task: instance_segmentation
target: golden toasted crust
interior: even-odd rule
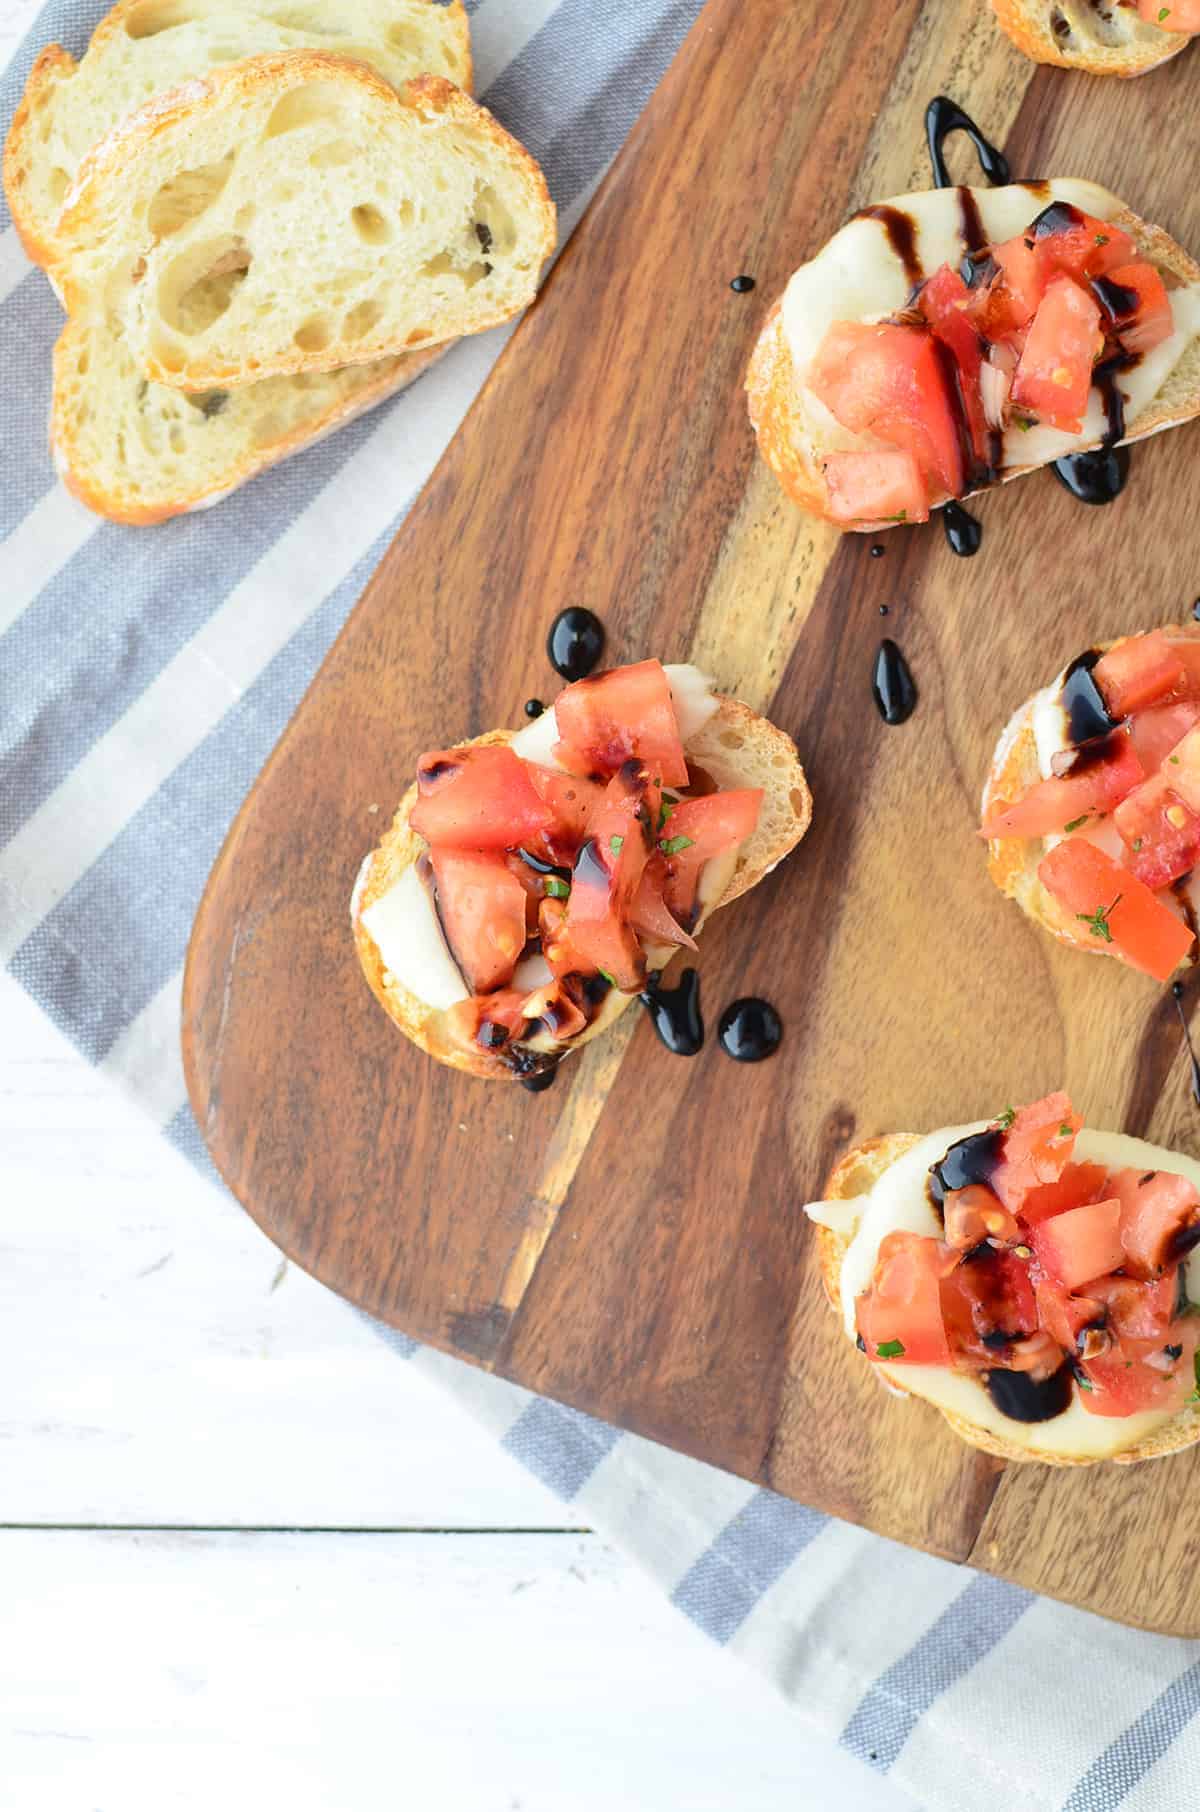
[[[762,455],[790,497],[810,513],[834,521],[822,467],[822,448],[814,442],[798,411],[794,368],[782,322],[781,301],[776,301],[768,312],[748,366],[746,381],[749,414]],[[1192,339],[1159,393],[1128,425],[1123,444],[1140,440],[1200,414],[1200,336]],[[1200,266],[1164,230],[1143,220],[1126,208],[1119,208],[1111,220],[1133,238],[1141,255],[1180,284],[1200,283]],[[835,524],[847,532],[878,532],[899,526],[892,520],[853,525]],[[1006,483],[1039,468],[1033,464],[1006,470],[1000,482]],[[931,511],[944,505],[950,498],[944,495],[930,498]],[[1080,451],[1101,444],[1097,441],[1080,446]]]
[[[38,231],[35,217],[26,204],[25,188],[30,156],[30,140],[35,135],[40,114],[49,101],[54,87],[77,67],[75,61],[60,45],[52,44],[42,50],[32,65],[23,96],[14,114],[4,148],[3,163],[3,186],[15,227],[26,254],[36,264],[45,265],[52,255],[52,242]]]
[[[848,1151],[833,1169],[825,1185],[824,1200],[850,1200],[867,1193],[888,1168],[919,1141],[919,1134],[892,1134],[868,1140]],[[1071,1456],[1031,1451],[947,1410],[938,1409],[952,1430],[966,1443],[1003,1460],[1016,1463],[1038,1463],[1059,1467],[1074,1467],[1098,1464],[1104,1456]],[[1178,1452],[1200,1440],[1200,1409],[1190,1404],[1131,1448],[1109,1457],[1115,1464],[1129,1464]],[[822,1279],[828,1299],[841,1319],[840,1282],[842,1263],[852,1236],[818,1224],[816,1230]],[[887,1384],[907,1395],[917,1395],[904,1387],[902,1366],[887,1369]]]
[[[1190,41],[1190,34],[1172,33],[1142,21],[1125,9],[1115,5],[1101,18],[1097,9],[1089,3],[1080,5],[1077,0],[990,0],[1002,29],[1022,52],[1035,61],[1092,73],[1129,78],[1144,74],[1178,54]],[[1056,32],[1055,21],[1062,21]]]
[[[1030,918],[1061,941],[1090,954],[1122,960],[1113,948],[1090,937],[1076,916],[1066,910],[1046,889],[1036,872],[1046,850],[1042,839],[1008,837],[988,842],[988,872],[1000,891],[1016,901]],[[1014,803],[1042,779],[1033,724],[1033,699],[1021,706],[1004,730],[994,753],[983,791],[981,817],[998,801]],[[1166,632],[1175,638],[1200,639],[1200,625],[1166,626]],[[1113,643],[1098,644],[1103,652]]]
[[[715,910],[733,901],[764,877],[803,837],[811,819],[811,796],[792,739],[739,701],[722,697],[719,710],[699,734],[688,740],[688,755],[724,786],[763,786],[765,796],[758,830],[739,854],[738,865],[721,899],[705,911],[701,923]],[[408,821],[418,795],[415,783],[408,789],[382,842],[366,859],[354,891],[350,912],[356,949],[369,986],[389,1016],[420,1049],[444,1063],[484,1079],[516,1081],[513,1070],[493,1054],[478,1048],[464,1049],[449,1038],[448,1015],[421,1002],[384,970],[377,946],[361,922],[364,911],[391,888],[427,846]],[[587,1028],[567,1045],[565,1055],[605,1031],[636,997],[613,990]],[[495,730],[459,746],[467,747],[508,743],[517,732]]]

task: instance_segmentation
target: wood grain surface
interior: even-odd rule
[[[1009,153],[1015,176],[1091,176],[1195,250],[1200,208],[1185,140],[1200,97],[1200,51],[1132,84],[1034,68],[999,33],[983,0],[821,7],[808,0],[712,0],[378,572],[231,830],[196,925],[185,991],[185,1054],[194,1109],[222,1174],[272,1239],[324,1282],[408,1332],[539,1390],[899,1538],[1148,1627],[1200,1633],[1193,1536],[1175,1508],[1197,1479],[1197,1453],[1139,1469],[1002,1467],[953,1439],[933,1410],[888,1399],[849,1352],[821,1296],[802,1206],[851,1140],[961,1121],[1065,1085],[1089,1120],[1200,1153],[1169,997],[1142,977],[1054,946],[991,887],[974,829],[986,761],[1009,711],[1082,646],[1188,613],[1200,573],[1194,429],[1139,448],[1127,492],[1105,511],[1078,506],[1046,472],[983,498],[984,548],[973,562],[951,557],[937,523],[887,536],[885,557],[792,509],[756,457],[740,385],[759,322],[789,275],[858,204],[927,183],[922,114],[934,92],[950,92]],[[765,992],[783,1012],[786,1042],[766,1066],[733,1066],[712,1041],[695,1061],[672,1060],[633,1016],[570,1063],[547,1094],[470,1081],[426,1060],[397,1035],[366,992],[347,931],[350,885],[424,748],[518,721],[523,698],[554,689],[542,650],[549,621],[566,603],[588,604],[606,621],[610,660],[692,658],[795,735],[815,796],[814,828],[791,860],[706,932],[701,968],[709,1022],[736,993]],[[868,691],[883,604],[921,687],[918,714],[902,729],[882,725]],[[728,288],[739,270],[757,278],[748,296]],[[965,143],[951,154],[963,181],[972,173]]]

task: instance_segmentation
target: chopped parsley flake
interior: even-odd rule
[[[1139,837],[1133,841],[1132,848],[1135,854],[1143,848],[1144,839]]]
[[[1089,814],[1084,812],[1084,814],[1070,821],[1064,825],[1064,833],[1070,833],[1078,829],[1087,822]]]
[[[1097,909],[1094,914],[1076,913],[1076,918],[1085,923],[1094,936],[1108,943],[1112,943],[1112,933],[1107,919],[1123,896],[1118,894],[1108,906]]]
[[[695,840],[683,835],[679,835],[665,840],[660,840],[659,848],[665,855],[672,856],[677,854],[688,848],[693,846]]]
[[[603,969],[599,969],[598,973],[612,988],[617,986],[614,976]]]
[[[897,1339],[885,1342],[877,1346],[877,1356],[881,1358],[891,1358],[903,1356],[905,1349],[901,1341]]]
[[[1169,761],[1174,765],[1180,765],[1180,757],[1174,754],[1169,757]]]
[[[1060,1137],[1072,1137],[1073,1129],[1069,1122],[1065,1121],[1059,1125],[1058,1133]]]
[[[1169,16],[1170,12],[1170,8],[1166,7],[1162,7],[1158,10],[1157,19],[1160,24],[1164,22]]]
[[[568,898],[570,890],[568,883],[558,877],[551,876],[545,879],[545,891],[547,896],[559,899],[564,899]]]
[[[1105,245],[1109,243],[1109,236],[1105,234],[1097,234],[1095,237],[1095,244],[1099,246]]]
[[[1016,1109],[1010,1104],[996,1118],[996,1125],[1002,1130],[1007,1131],[1012,1125],[1016,1116]]]
[[[609,840],[611,852],[615,855],[619,855],[623,847],[624,837],[620,835],[612,835]]]
[[[661,805],[658,822],[657,829],[661,831],[676,808],[674,803],[664,801]]]
[[[895,514],[886,517],[882,520],[893,522],[900,523],[907,521],[907,514],[906,510],[902,510]]]

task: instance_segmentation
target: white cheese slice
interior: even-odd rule
[[[905,308],[913,283],[880,218],[857,216],[845,224],[814,259],[793,273],[782,300],[783,327],[799,386],[798,407],[818,444],[831,451],[873,445],[871,438],[846,431],[804,384],[804,376],[830,326],[836,321],[878,321]],[[1111,192],[1091,182],[1065,178],[1042,184],[970,189],[987,243],[998,243],[1021,232],[1053,200],[1065,201],[1102,220],[1112,217],[1123,205]],[[967,245],[958,190],[951,188],[900,196],[878,205],[902,211],[914,225],[916,255],[926,276],[947,262],[957,267]],[[1200,328],[1200,286],[1190,285],[1170,291],[1176,331],[1119,380],[1130,421],[1154,398]],[[1011,426],[1004,435],[1003,465],[1043,464],[1102,438],[1106,426],[1102,400],[1093,390],[1080,435],[1040,426],[1025,431]]]
[[[929,1170],[955,1141],[985,1128],[986,1121],[930,1133],[894,1162],[865,1196],[844,1204],[814,1203],[808,1211],[816,1222],[853,1235],[841,1269],[841,1308],[846,1335],[852,1341],[856,1338],[855,1307],[857,1297],[869,1287],[879,1246],[888,1232],[903,1230],[939,1238],[942,1228],[925,1190]],[[1066,1411],[1045,1423],[1023,1424],[1002,1415],[981,1383],[970,1375],[935,1366],[878,1366],[883,1377],[930,1401],[1035,1452],[1103,1456],[1129,1447],[1171,1418],[1170,1412],[1155,1411],[1124,1418],[1097,1417],[1087,1412],[1076,1395]],[[1200,1161],[1124,1135],[1084,1128],[1076,1138],[1076,1158],[1105,1164],[1107,1168],[1165,1169],[1186,1177],[1200,1189]],[[1190,1295],[1197,1260],[1184,1264]],[[854,1216],[833,1216],[832,1209],[856,1209]]]

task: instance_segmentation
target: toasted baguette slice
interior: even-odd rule
[[[825,1199],[834,1203],[866,1196],[881,1176],[921,1139],[917,1134],[894,1134],[867,1140],[847,1152],[834,1168],[825,1185]],[[1104,1457],[1035,1452],[938,1405],[928,1405],[942,1415],[955,1434],[970,1445],[1003,1460],[1061,1466],[1080,1466],[1101,1463]],[[1180,1451],[1200,1440],[1200,1408],[1189,1405],[1130,1447],[1111,1457],[1113,1463],[1124,1464],[1161,1457]],[[841,1317],[841,1268],[854,1233],[820,1225],[815,1227],[822,1280],[832,1309]],[[916,1394],[905,1390],[902,1365],[889,1368],[885,1384],[907,1396]],[[847,1361],[867,1364],[856,1353]]]
[[[1100,6],[1093,0],[991,0],[1001,27],[1023,53],[1036,61],[1096,74],[1131,78],[1145,73],[1178,54],[1190,41],[1190,34],[1171,32],[1141,19],[1132,7],[1116,4]]]
[[[746,378],[749,412],[761,453],[793,500],[815,515],[834,520],[822,463],[830,452],[882,445],[843,429],[799,381],[784,323],[783,298],[771,307],[751,357]],[[1086,211],[1112,222],[1134,238],[1140,257],[1156,265],[1170,290],[1189,290],[1185,349],[1155,393],[1141,408],[1127,411],[1124,443],[1140,440],[1200,415],[1200,307],[1192,307],[1191,286],[1200,285],[1200,266],[1159,227],[1146,223],[1100,186],[1066,179],[1054,184],[1012,185],[1007,189],[970,191],[985,223],[997,199],[1027,189],[1029,218],[1060,190],[1086,198]],[[912,284],[888,240],[885,218],[868,223],[880,240],[867,275],[847,260],[848,280],[837,255],[830,260],[829,283],[851,282],[847,312],[839,317],[835,287],[831,319],[879,320],[899,311]],[[1085,450],[1101,445],[1101,434],[1071,438],[1037,427],[1023,440],[1035,444],[1035,436],[1046,435],[1060,446],[1046,457],[1008,465],[1002,483],[1038,469],[1063,452]],[[934,198],[920,195],[895,197],[876,212],[926,206]],[[896,526],[894,519],[838,526],[872,534]],[[953,209],[957,190],[935,192]],[[946,504],[948,495],[930,496],[931,510]],[[835,250],[837,235],[825,251]]]
[[[121,0],[96,28],[87,53],[78,64],[60,45],[50,45],[37,57],[11,126],[4,155],[4,186],[15,224],[28,255],[41,265],[55,261],[55,222],[84,157],[118,122],[153,98],[214,67],[266,53],[311,48],[354,57],[372,65],[393,87],[422,72],[445,77],[466,91],[472,86],[468,23],[461,0],[442,5],[429,0],[253,0]]]
[[[1114,950],[1090,937],[1077,918],[1049,893],[1037,874],[1045,849],[1045,840],[1009,837],[988,842],[988,872],[1000,891],[1016,901],[1028,916],[1058,939],[1088,953],[1121,960]],[[1031,698],[1018,708],[999,739],[984,786],[981,811],[984,816],[995,800],[1018,800],[1042,779],[1033,720],[1035,699]],[[1171,638],[1200,640],[1200,624],[1164,626]],[[1113,644],[1099,644],[1101,652]]]
[[[701,925],[713,911],[739,897],[771,871],[803,837],[811,820],[812,800],[794,744],[787,735],[739,701],[722,696],[719,710],[687,744],[688,759],[703,768],[723,789],[760,787],[764,794],[757,830],[738,853],[737,866],[722,896],[701,915]],[[371,990],[397,1025],[422,1050],[446,1064],[484,1079],[516,1080],[512,1067],[478,1046],[466,1049],[449,1036],[448,1014],[432,1009],[398,983],[382,962],[377,945],[362,923],[362,914],[392,887],[428,846],[409,826],[409,816],[417,800],[416,784],[409,788],[384,839],[363,864],[351,903],[352,928],[359,959]],[[564,1046],[565,1055],[607,1029],[637,996],[612,990],[588,1027]],[[474,739],[472,745],[510,742],[516,732],[496,731]],[[663,964],[675,952],[662,952]]]
[[[300,370],[321,370],[422,348],[503,322],[533,299],[542,264],[554,246],[555,212],[539,167],[487,112],[442,77],[420,76],[396,92],[364,64],[316,52],[295,52],[236,63],[158,99],[117,127],[86,159],[58,222],[63,258],[51,268],[70,314],[89,321],[116,314],[143,375],[185,389],[224,387]]]
[[[448,349],[447,345],[330,371],[275,377],[227,391],[187,393],[151,382],[138,373],[123,335],[109,324],[68,321],[55,347],[50,436],[55,465],[68,488],[90,508],[113,521],[144,526],[218,502],[260,472],[299,451],[406,387]]]

